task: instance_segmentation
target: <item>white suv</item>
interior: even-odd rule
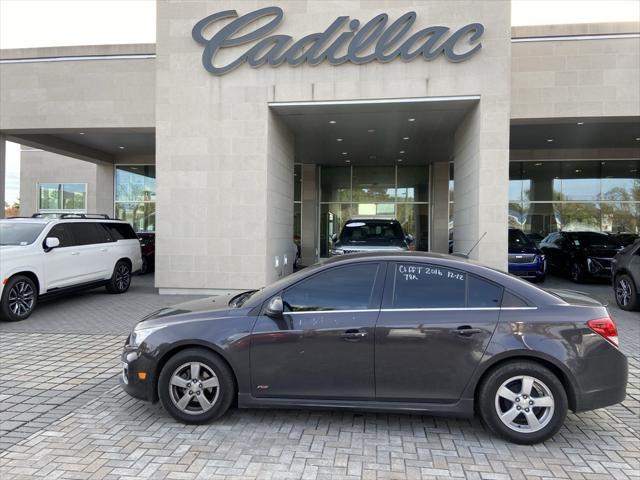
[[[10,321],[25,320],[33,311],[39,297],[63,292],[73,289],[105,286],[110,293],[123,293],[128,290],[132,273],[140,270],[142,263],[140,243],[131,226],[126,222],[110,219],[105,215],[63,214],[56,218],[46,218],[37,214],[32,217],[0,220],[0,318]]]

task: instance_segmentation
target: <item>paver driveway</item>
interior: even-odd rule
[[[42,304],[32,318],[18,324],[0,324],[0,411],[1,433],[0,476],[2,480],[28,478],[151,478],[155,479],[262,478],[284,479],[291,478],[569,478],[573,479],[640,478],[640,314],[623,312],[612,306],[611,311],[619,327],[622,348],[630,357],[631,374],[627,400],[621,405],[578,415],[570,414],[562,431],[551,441],[531,447],[511,445],[490,435],[478,420],[461,420],[423,416],[287,410],[233,410],[220,421],[206,426],[186,426],[175,422],[158,406],[130,398],[117,387],[118,359],[123,340],[136,319],[149,311],[184,299],[157,295],[148,276],[136,278],[130,293],[116,297],[97,291]],[[612,301],[611,289],[604,285],[583,285],[579,289]],[[567,286],[562,281],[551,279],[545,286]]]

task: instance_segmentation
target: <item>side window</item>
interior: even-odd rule
[[[114,241],[125,239],[138,239],[133,229],[129,224],[125,223],[102,223],[103,227],[106,228],[109,233]]]
[[[322,272],[287,289],[282,296],[286,311],[294,312],[307,311],[321,311],[367,309],[371,303],[374,284],[379,267],[375,262],[365,264],[333,268],[329,270]]]
[[[502,300],[502,308],[507,308],[526,307],[528,306],[526,302],[519,297],[515,295],[508,291],[505,291]]]
[[[503,293],[503,288],[499,286],[474,276],[470,275],[468,278],[467,307],[483,308],[490,307],[500,307]]]
[[[66,225],[72,234],[75,241],[75,245],[86,245],[102,243],[104,242],[104,233],[100,235],[97,224],[88,222],[84,223],[80,222],[74,222]]]
[[[76,245],[72,233],[69,229],[69,224],[59,224],[52,227],[52,228],[47,235],[47,237],[55,237],[59,239],[60,243],[60,247],[68,247]]]
[[[463,272],[426,264],[396,264],[393,297],[393,308],[448,308],[465,307],[467,274]]]

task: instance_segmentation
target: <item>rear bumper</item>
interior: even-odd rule
[[[615,348],[615,352],[589,359],[581,376],[577,380],[580,385],[580,389],[576,396],[575,412],[597,409],[613,405],[621,402],[625,399],[628,380],[628,366],[627,357]]]

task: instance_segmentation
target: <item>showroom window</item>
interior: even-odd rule
[[[401,224],[405,233],[413,235],[415,240],[410,248],[427,252],[429,243],[429,166],[397,166],[358,166],[322,167],[320,173],[320,254],[323,258],[328,255],[330,239],[333,234],[339,234],[345,222],[352,216],[387,216],[396,218]]]
[[[156,173],[155,166],[141,165],[117,165],[115,175],[115,217],[129,222],[136,232],[155,232],[155,208],[156,186]]]
[[[41,212],[86,212],[87,183],[40,183],[38,186],[38,211]]]
[[[567,231],[588,230],[610,232],[625,232],[640,233],[640,160],[592,160],[590,161],[534,161],[511,162],[510,171],[509,225],[530,232],[545,234],[561,230]]]

